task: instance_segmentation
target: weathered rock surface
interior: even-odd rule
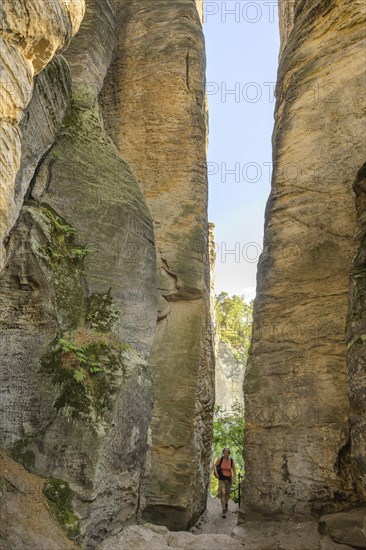
[[[73,36],[78,30],[84,15],[85,5],[84,0],[56,0],[47,4],[41,0],[8,0],[3,2],[0,8],[1,34],[8,43],[14,45],[21,53],[24,58],[29,61],[35,74],[39,73],[43,68],[54,56],[58,52],[68,44]]]
[[[69,530],[78,527],[85,548],[195,549],[220,548],[328,550],[364,546],[364,511],[356,507],[366,502],[365,367],[365,228],[364,107],[360,94],[364,83],[364,8],[362,0],[298,0],[280,3],[281,53],[277,91],[273,186],[266,213],[265,248],[260,261],[253,338],[245,387],[246,402],[245,485],[241,522],[234,539],[220,533],[195,535],[179,531],[193,525],[205,507],[210,467],[213,370],[207,211],[205,65],[201,0],[88,0],[81,28],[72,41],[84,14],[83,0],[15,0],[1,4],[0,260],[0,444],[30,471],[54,480],[40,480],[13,463],[5,453],[0,455],[0,544],[6,547],[73,548],[45,509],[54,510],[40,491],[66,490],[70,510],[65,512]],[[169,526],[129,526],[139,520],[144,509],[145,519]]]
[[[30,183],[34,175],[37,165],[45,153],[53,144],[61,128],[62,122],[70,103],[71,93],[71,81],[69,65],[61,55],[55,57],[36,79],[32,98],[25,111],[19,126],[21,136],[21,152],[20,167],[16,176],[15,185],[14,200],[17,212],[19,212]]]
[[[236,528],[231,538],[227,533],[227,522],[232,523],[230,519],[221,519],[220,504],[216,498],[208,505],[210,517],[205,518],[205,524],[201,525],[202,534],[195,535],[188,532],[169,532],[165,526],[148,524],[131,526],[110,535],[97,547],[101,550],[200,550],[228,548],[230,550],[273,550],[280,547],[284,550],[348,550],[351,546],[334,543],[324,534],[318,534],[315,523],[281,525],[281,532],[278,523],[274,524],[270,522],[266,525],[253,523],[244,528]],[[64,486],[55,479],[49,480],[32,475],[2,451],[0,457],[0,547],[5,550],[12,550],[16,548],[27,550],[71,550],[79,547],[66,537],[66,529],[72,529],[73,535],[77,537],[77,519],[65,505],[65,496],[60,490]],[[236,505],[229,503],[229,510]],[[49,487],[56,489],[50,492]]]
[[[215,377],[215,403],[220,406],[223,411],[232,411],[235,403],[243,403],[243,384],[245,368],[243,364],[238,361],[234,356],[232,348],[225,342],[219,340],[216,360]]]
[[[195,521],[205,507],[211,445],[210,423],[213,405],[213,376],[211,335],[209,329],[209,278],[207,204],[205,80],[204,42],[200,18],[194,1],[138,0],[119,0],[117,14],[117,43],[111,67],[102,90],[103,112],[107,131],[137,177],[153,218],[158,262],[159,318],[158,328],[150,359],[154,376],[155,400],[152,427],[151,477],[147,492],[147,506],[144,517],[180,530]]]
[[[356,214],[352,184],[364,158],[364,105],[360,98],[364,85],[364,47],[362,42],[365,16],[363,1],[300,1],[282,2],[281,11],[286,13],[293,3],[293,24],[290,15],[282,30],[284,44],[278,74],[276,118],[273,140],[274,150],[274,169],[271,194],[266,209],[264,251],[259,262],[253,336],[244,387],[246,416],[244,501],[240,521],[289,518],[305,520],[313,515],[341,510],[346,504],[359,502],[360,496],[354,492],[350,475],[350,409],[347,382],[345,323],[351,262],[357,247],[355,240]]]
[[[294,22],[295,2],[291,1],[284,0],[279,3],[278,8],[279,16],[280,38],[280,59],[286,44],[288,38],[292,30]]]
[[[29,550],[36,548],[40,550],[76,550],[77,546],[68,538],[65,528],[51,515],[50,510],[52,503],[43,495],[43,490],[46,480],[30,474],[19,464],[15,462],[4,452],[0,452],[0,546],[2,550],[24,549]]]
[[[337,543],[348,545],[353,548],[366,548],[366,508],[361,508],[346,512],[322,516],[319,523],[321,532],[331,537],[331,539]]]
[[[17,222],[7,242],[7,262],[0,277],[1,329],[5,335],[1,342],[0,445],[9,446],[14,457],[33,471],[48,477],[56,477],[69,482],[73,497],[73,508],[81,518],[81,532],[90,548],[110,529],[116,529],[129,520],[135,520],[144,501],[143,488],[148,433],[153,399],[150,369],[146,363],[156,328],[156,258],[152,221],[141,191],[131,171],[104,130],[97,97],[111,57],[109,32],[113,21],[113,6],[91,1],[87,8],[87,16],[67,56],[72,75],[71,104],[62,78],[52,79],[52,70],[68,72],[66,61],[60,61],[47,71],[49,86],[46,91],[33,96],[25,129],[25,148],[31,149],[29,155],[25,154],[25,169],[38,162],[43,140],[49,145],[54,139],[46,133],[30,144],[43,100],[47,106],[46,114],[59,107],[68,109],[54,144],[38,165]],[[92,76],[78,66],[84,55]],[[90,41],[90,24],[96,31]],[[56,126],[62,113],[53,117]],[[43,113],[38,123],[48,121]],[[47,130],[53,132],[52,123]]]
[[[351,546],[343,544],[339,544],[330,539],[326,533],[320,534],[317,521],[297,522],[289,521],[285,522],[259,521],[248,521],[245,526],[236,527],[231,535],[240,541],[244,541],[244,546],[245,550],[273,550],[277,549],[286,550],[351,550]]]
[[[347,323],[347,352],[349,393],[351,409],[350,421],[351,425],[351,434],[349,475],[356,489],[361,502],[366,502],[366,457],[365,453],[366,445],[366,386],[365,382],[366,370],[366,238],[366,164],[364,164],[357,174],[353,187],[356,195],[357,226],[355,240],[358,245],[357,253],[353,260],[350,282],[349,307]]]
[[[212,550],[221,550],[224,548],[230,550],[241,550],[245,547],[243,541],[235,540],[227,535],[220,534],[212,535],[196,535],[186,532],[180,532],[172,533],[162,526],[147,525],[143,526],[133,526],[124,530],[119,534],[106,540],[100,547],[100,550],[128,550],[132,548],[136,550],[207,550],[208,548]]]
[[[83,89],[87,88],[97,94],[100,92],[105,77],[112,58],[114,44],[116,36],[116,4],[115,0],[87,0],[87,7],[83,21],[82,29],[72,41],[65,54],[66,58],[70,64],[74,86]]]
[[[0,270],[5,263],[3,240],[17,219],[21,203],[15,200],[15,177],[20,167],[21,145],[21,133],[19,126],[23,111],[31,99],[33,91],[33,76],[41,71],[59,50],[65,47],[78,29],[84,14],[84,0],[56,0],[52,2],[45,2],[41,0],[7,0],[0,5],[0,63],[2,68],[0,85],[1,99],[0,124]]]

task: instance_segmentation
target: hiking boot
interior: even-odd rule
[[[222,518],[226,518],[226,510],[223,510],[222,517]]]

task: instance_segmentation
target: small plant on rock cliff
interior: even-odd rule
[[[73,539],[77,537],[80,531],[79,523],[79,519],[71,510],[71,491],[68,483],[60,479],[50,479],[44,484],[43,492],[48,500],[48,506],[51,512],[57,520],[66,530],[69,537]]]
[[[78,260],[83,258],[92,251],[84,247],[76,245],[75,242],[78,234],[76,229],[70,225],[48,205],[42,204],[41,208],[42,212],[49,220],[51,222],[52,232],[51,240],[46,250],[46,253],[51,260],[55,261],[67,258],[70,260]]]
[[[101,366],[97,361],[93,361],[91,357],[95,358],[96,345],[95,341],[90,341],[78,346],[76,341],[68,341],[60,337],[58,344],[62,351],[61,361],[63,368],[73,369],[74,371],[73,375],[76,381],[79,382],[86,383],[88,378],[92,375],[103,370]],[[98,345],[102,346],[106,345],[105,342],[99,342]]]
[[[36,223],[39,230],[40,237],[34,240],[33,249],[47,269],[45,271],[54,291],[55,305],[60,323],[65,328],[75,328],[84,322],[85,306],[85,299],[83,285],[83,280],[85,268],[85,258],[93,251],[77,243],[78,237],[77,230],[73,227],[51,207],[45,203],[37,204],[31,203],[26,205],[26,209]]]
[[[120,370],[123,374],[124,370],[121,353],[130,347],[126,344],[121,344],[113,333],[101,333],[85,328],[80,328],[68,336],[57,339],[51,349],[42,360],[42,367],[52,375],[52,380],[60,389],[59,394],[54,403],[55,408],[62,409],[66,407],[71,410],[72,417],[76,418],[82,413],[93,416],[93,410],[98,417],[109,405],[109,399],[114,387],[114,372]]]

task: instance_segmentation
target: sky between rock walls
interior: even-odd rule
[[[209,140],[208,163],[209,185],[209,220],[215,224],[216,259],[215,280],[216,293],[226,291],[230,294],[244,294],[248,301],[255,297],[257,263],[263,246],[264,212],[270,189],[272,158],[271,138],[273,127],[273,114],[275,103],[274,91],[278,61],[279,37],[277,1],[265,0],[249,1],[218,0],[214,1],[204,0],[204,27],[207,56],[207,91],[209,106]]]

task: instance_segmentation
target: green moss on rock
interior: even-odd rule
[[[80,327],[76,332],[68,334],[68,339],[64,336],[55,340],[48,351],[41,360],[42,368],[51,375],[53,383],[58,387],[58,394],[53,406],[58,410],[62,409],[73,418],[85,417],[95,421],[100,416],[110,407],[110,399],[116,388],[120,377],[126,375],[122,356],[122,352],[129,348],[128,344],[120,343],[112,333],[103,333]]]
[[[46,203],[28,203],[25,208],[27,213],[37,225],[44,237],[37,240],[33,238],[31,243],[33,251],[46,265],[55,295],[56,307],[63,328],[76,328],[84,320],[85,302],[82,281],[85,268],[85,256],[92,251],[77,243],[78,235],[76,230],[68,222]]]
[[[48,501],[48,506],[52,514],[57,520],[66,530],[69,537],[73,539],[79,535],[80,531],[79,518],[71,511],[71,491],[67,482],[61,479],[51,478],[44,484],[43,492]]]
[[[23,438],[14,443],[14,444],[10,450],[10,454],[14,460],[22,464],[27,470],[31,470],[34,466],[35,460],[35,455],[33,451],[28,448],[29,444],[29,439]]]

